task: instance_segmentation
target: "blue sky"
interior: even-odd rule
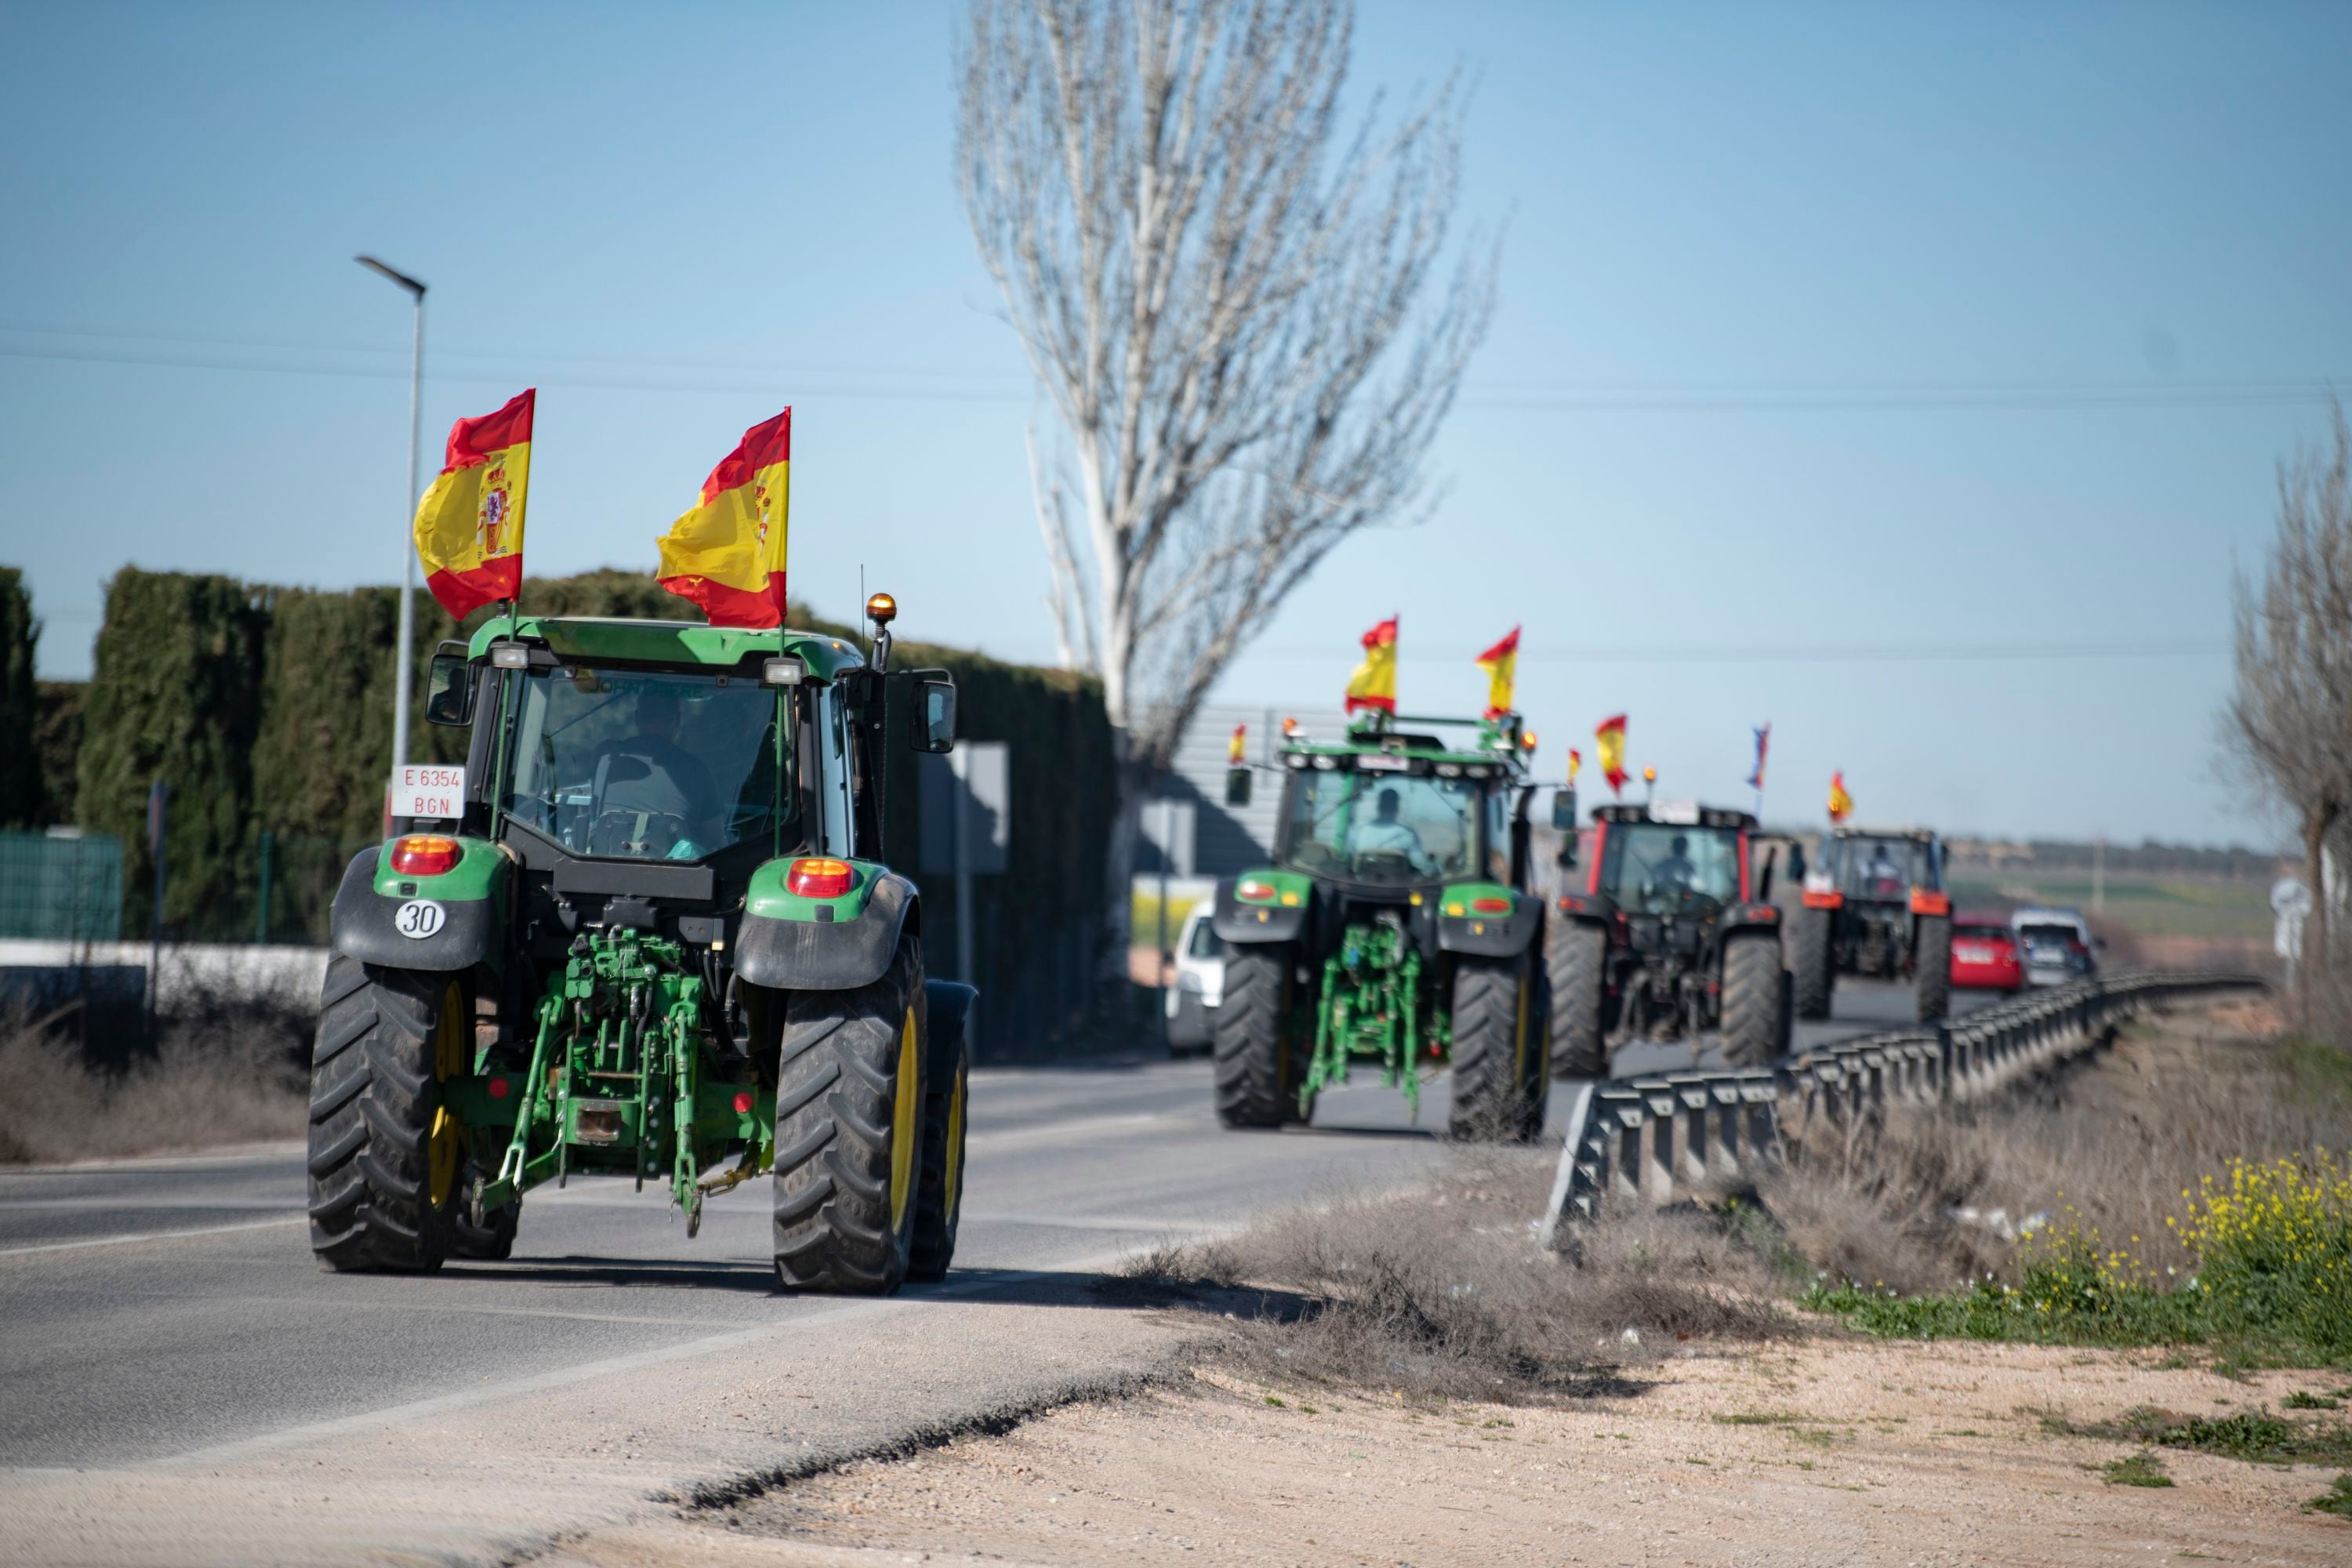
[[[1264,629],[1219,699],[1330,707],[1366,625],[1401,611],[1406,707],[1474,705],[1476,649],[1524,621],[1522,698],[1557,766],[1564,737],[1622,708],[1664,793],[1739,801],[1752,722],[1774,721],[1771,816],[1814,816],[1830,769],[1843,767],[1864,816],[2000,832],[2268,842],[2252,786],[2216,769],[2213,713],[2227,689],[2227,578],[2268,536],[2276,459],[2325,429],[2314,383],[2352,383],[2351,6],[1365,6],[1354,83],[1409,91],[1462,60],[1475,71],[1465,214],[1508,228],[1496,326],[1436,454],[1450,490],[1431,522],[1353,542]],[[393,579],[404,547],[405,303],[349,257],[373,250],[430,282],[426,437],[537,384],[530,568],[651,567],[654,540],[745,426],[795,405],[793,590],[835,615],[854,602],[858,571],[899,595],[908,632],[1036,660],[1052,656],[1020,432],[1045,417],[977,260],[951,179],[949,7],[79,5],[13,6],[0,93],[0,560],[27,567],[45,618],[44,674],[86,675],[103,578],[124,562],[331,586]]]

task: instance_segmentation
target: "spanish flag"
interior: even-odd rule
[[[430,591],[446,613],[457,620],[484,604],[516,598],[521,576],[526,497],[536,390],[530,388],[488,416],[457,420],[446,442],[445,468],[420,500],[413,531]]]
[[[1842,769],[1832,774],[1828,797],[1828,815],[1832,824],[1843,824],[1853,811],[1853,801],[1843,784]]]
[[[1490,721],[1503,718],[1513,710],[1515,670],[1520,627],[1516,626],[1508,634],[1478,657],[1475,663],[1487,674],[1489,681],[1489,700],[1484,717]]]
[[[1361,640],[1366,657],[1349,679],[1346,690],[1345,711],[1351,713],[1360,709],[1375,710],[1393,716],[1395,709],[1396,647],[1399,617],[1392,616],[1365,633]]]
[[[1581,761],[1580,751],[1571,747],[1568,752],[1567,782],[1570,786],[1574,786],[1580,768]]]
[[[1600,767],[1614,795],[1622,793],[1622,789],[1628,777],[1623,766],[1627,717],[1622,713],[1601,721],[1595,731]]]
[[[1229,742],[1228,761],[1231,766],[1244,765],[1246,754],[1246,723],[1238,723],[1234,727]]]
[[[702,486],[698,504],[676,521],[659,542],[659,582],[668,591],[700,605],[713,626],[767,628],[782,626],[785,611],[791,412],[790,408],[747,431],[736,448],[719,462]]]

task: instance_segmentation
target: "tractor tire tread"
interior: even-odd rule
[[[1237,945],[1231,950],[1225,964],[1223,994],[1212,1026],[1215,1108],[1221,1122],[1231,1129],[1277,1129],[1298,1114],[1286,1080],[1284,1004],[1291,956],[1286,945]]]
[[[434,1035],[441,996],[451,977],[373,966],[339,953],[331,959],[321,991],[321,1014],[314,1042],[308,1139],[308,1206],[312,1248],[322,1268],[334,1271],[427,1271],[438,1268],[452,1248],[449,1215],[430,1206],[427,1144],[437,1101],[434,1080]]]

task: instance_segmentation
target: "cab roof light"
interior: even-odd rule
[[[789,868],[786,880],[788,891],[797,896],[811,899],[834,899],[848,893],[856,884],[856,870],[846,862],[830,858],[803,858],[793,860]]]
[[[454,868],[462,858],[463,847],[457,839],[436,835],[410,835],[394,840],[391,858],[393,870],[401,876],[424,877],[443,875]]]
[[[1282,721],[1281,731],[1286,739],[1295,736],[1299,729],[1298,721],[1294,717],[1286,717]]]
[[[786,656],[766,659],[762,667],[762,684],[773,687],[796,687],[805,679],[806,667],[803,660],[796,657]]]
[[[489,657],[492,667],[503,669],[520,669],[529,668],[530,649],[523,643],[501,642],[491,647]]]
[[[869,596],[866,604],[867,617],[878,626],[887,626],[897,617],[898,610],[894,595],[885,592],[878,592]]]

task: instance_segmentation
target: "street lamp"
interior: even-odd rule
[[[396,783],[398,769],[406,759],[412,689],[415,552],[409,534],[417,500],[419,450],[421,440],[421,391],[425,284],[363,253],[353,259],[409,292],[414,303],[410,439],[405,509],[403,514],[403,590],[398,606],[397,658],[392,767],[386,782]]]

